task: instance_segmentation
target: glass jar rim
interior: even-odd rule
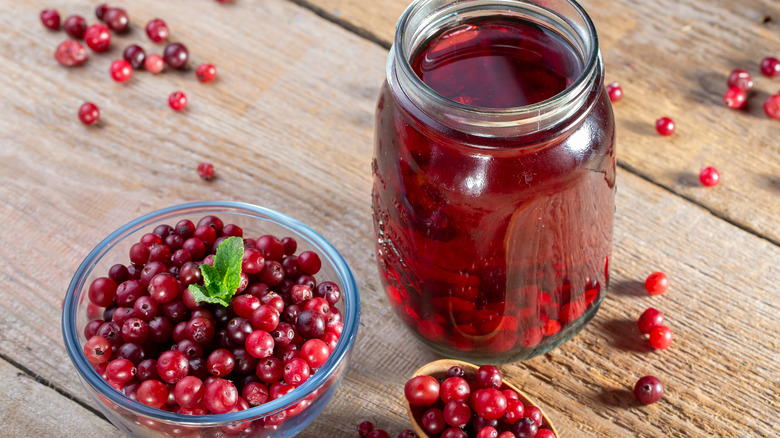
[[[591,92],[593,82],[603,71],[603,62],[601,58],[595,26],[587,13],[576,0],[558,0],[561,4],[569,6],[577,15],[580,24],[573,23],[570,17],[561,15],[553,9],[545,8],[527,0],[415,0],[404,12],[399,19],[387,66],[387,83],[402,90],[405,98],[430,117],[448,127],[460,130],[464,126],[476,128],[487,136],[493,136],[497,130],[517,128],[524,125],[530,133],[558,123],[579,110]],[[561,34],[574,49],[583,62],[582,72],[565,90],[543,101],[523,106],[504,108],[481,107],[462,103],[443,96],[424,83],[412,68],[411,62],[414,50],[426,39],[420,37],[423,31],[465,10],[472,11],[487,10],[492,7],[501,10],[525,10],[537,12],[545,11],[555,23],[547,21],[548,28]],[[580,45],[570,38],[581,38]],[[446,113],[437,110],[444,109]]]
[[[351,270],[339,252],[321,235],[300,221],[270,209],[246,203],[227,201],[205,201],[175,205],[146,214],[129,222],[110,234],[91,250],[78,268],[69,285],[63,306],[62,319],[62,331],[67,352],[82,379],[111,402],[135,414],[163,422],[192,426],[219,426],[244,422],[274,414],[302,401],[327,382],[346,363],[356,338],[359,324],[360,304],[356,280]],[[153,408],[131,399],[115,389],[100,377],[84,356],[79,340],[79,330],[76,326],[79,292],[86,286],[85,282],[100,259],[120,241],[156,220],[184,214],[215,213],[220,211],[241,214],[265,220],[290,230],[312,243],[331,264],[341,282],[345,309],[343,334],[324,367],[293,391],[275,400],[241,411],[222,414],[200,415],[186,415]]]

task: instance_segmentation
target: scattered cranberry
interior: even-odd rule
[[[374,429],[366,435],[366,438],[390,438],[390,435],[385,430],[376,428],[378,429]]]
[[[156,54],[151,54],[146,56],[144,62],[144,68],[153,74],[157,74],[161,72],[164,68],[164,60],[160,55]]]
[[[663,324],[664,319],[662,313],[656,309],[652,308],[649,308],[644,311],[640,317],[637,322],[638,327],[640,331],[645,334],[649,334],[652,329]]]
[[[78,42],[74,40],[67,40],[60,44],[57,48],[54,55],[55,59],[62,65],[68,67],[78,66],[84,64],[88,57],[86,49]]]
[[[368,434],[370,432],[374,429],[374,424],[370,421],[363,421],[358,425],[357,429],[358,433],[361,438],[365,438]]]
[[[723,99],[726,106],[733,109],[738,109],[743,107],[747,99],[746,91],[741,88],[735,86],[729,88],[724,94]]]
[[[780,59],[773,57],[765,57],[761,62],[760,67],[762,74],[768,77],[773,77],[780,76]]]
[[[406,429],[399,433],[399,434],[397,438],[419,438],[419,436],[413,430],[409,429]]]
[[[773,119],[780,119],[780,94],[776,94],[771,96],[767,98],[763,106],[764,111],[767,115],[769,117]]]
[[[111,8],[108,4],[104,3],[99,5],[98,5],[95,10],[95,14],[98,20],[103,21],[106,13]]]
[[[168,39],[169,35],[169,29],[166,23],[161,19],[157,18],[148,22],[145,29],[148,37],[154,42],[159,43],[164,41]]]
[[[82,123],[86,125],[91,125],[97,122],[99,118],[100,114],[99,109],[96,105],[90,102],[86,102],[79,108],[78,116]]]
[[[662,294],[667,291],[669,285],[669,281],[667,276],[662,272],[654,272],[647,277],[644,285],[647,292],[651,295],[658,295]]]
[[[656,129],[659,134],[663,136],[669,136],[673,134],[675,130],[675,125],[674,121],[670,118],[666,117],[662,117],[656,121]]]
[[[196,76],[199,81],[204,83],[213,81],[215,78],[217,73],[216,68],[211,64],[205,63],[198,66],[196,70]]]
[[[64,29],[67,34],[73,38],[78,39],[83,39],[87,26],[86,22],[84,18],[78,15],[74,15],[67,18],[64,24]]]
[[[718,184],[720,179],[719,172],[713,167],[706,167],[701,170],[699,175],[699,179],[702,184],[707,187],[711,187]]]
[[[752,77],[751,77],[750,73],[742,69],[734,69],[730,74],[727,83],[729,87],[737,87],[747,92],[747,91],[751,89],[753,85]]]
[[[104,52],[109,49],[111,40],[111,34],[109,29],[105,26],[101,24],[93,24],[86,29],[84,36],[84,40],[89,48],[96,52]]]
[[[126,82],[132,77],[133,69],[130,63],[123,59],[113,61],[110,67],[110,74],[113,79],[118,82]]]
[[[658,402],[662,398],[664,391],[664,387],[661,381],[657,378],[653,376],[645,376],[638,380],[634,388],[634,393],[638,401],[643,404],[650,404]]]
[[[125,9],[121,8],[112,8],[104,13],[103,20],[108,27],[108,28],[118,33],[122,33],[126,31],[129,25],[129,17]]]
[[[615,103],[621,100],[623,95],[623,91],[621,87],[618,82],[612,82],[605,87],[607,91],[611,102]]]
[[[59,30],[61,21],[59,13],[56,9],[44,9],[40,14],[40,18],[43,25],[47,28],[51,30]]]
[[[649,340],[650,344],[653,348],[660,349],[666,349],[671,345],[673,338],[672,330],[669,327],[661,325],[663,326],[657,326],[652,329],[649,334]]]
[[[172,68],[181,69],[186,66],[189,56],[187,48],[182,43],[171,43],[164,48],[163,58],[166,64]]]
[[[145,52],[140,46],[134,44],[129,46],[124,50],[123,55],[124,60],[130,63],[133,69],[137,69],[144,65],[145,57],[146,57]]]
[[[170,95],[168,101],[169,105],[173,110],[177,111],[181,111],[185,109],[187,105],[187,98],[185,94],[180,91],[176,91]]]

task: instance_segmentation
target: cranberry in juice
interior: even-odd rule
[[[597,83],[581,108],[556,126],[516,136],[478,136],[439,124],[423,110],[405,100],[386,82],[380,94],[376,116],[374,183],[372,197],[379,269],[386,292],[399,316],[429,346],[443,354],[482,362],[520,360],[547,351],[573,336],[594,316],[607,284],[612,235],[615,171],[612,111],[602,86]],[[562,96],[583,75],[583,61],[570,44],[554,31],[522,19],[495,17],[461,22],[430,37],[408,60],[415,74],[427,86],[460,108],[517,109]]]

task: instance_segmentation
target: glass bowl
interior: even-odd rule
[[[82,262],[69,285],[63,308],[62,325],[65,346],[83,385],[98,407],[114,425],[130,436],[148,437],[155,436],[250,436],[267,437],[294,436],[310,424],[333,396],[347,368],[351,351],[357,334],[360,310],[359,295],[353,274],[343,258],[329,242],[303,223],[275,211],[248,204],[232,202],[198,202],[165,208],[133,220],[112,233],[97,245]],[[106,276],[112,264],[129,264],[129,248],[145,234],[152,232],[156,226],[163,224],[174,226],[179,220],[188,219],[196,224],[202,216],[216,215],[226,224],[232,223],[241,227],[245,238],[255,238],[267,234],[279,237],[293,237],[298,243],[296,254],[308,250],[316,251],[322,262],[321,270],[315,275],[317,282],[332,281],[340,287],[342,294],[336,306],[342,313],[343,332],[326,363],[304,383],[285,395],[252,408],[223,414],[205,415],[186,415],[150,407],[126,396],[104,380],[87,360],[83,352],[85,341],[84,328],[90,320],[102,318],[102,309],[91,304],[88,297],[89,286],[96,277]]]

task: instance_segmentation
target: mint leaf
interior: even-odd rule
[[[244,248],[242,237],[229,237],[220,244],[214,256],[213,266],[206,264],[200,265],[204,285],[190,285],[189,289],[196,302],[205,302],[221,304],[226,307],[230,305],[230,301],[240,285],[242,264]]]
[[[191,284],[188,288],[196,302],[206,302],[210,303],[219,304],[226,307],[230,305],[229,301],[226,301],[220,298],[210,296],[207,290],[201,286],[197,284]]]

